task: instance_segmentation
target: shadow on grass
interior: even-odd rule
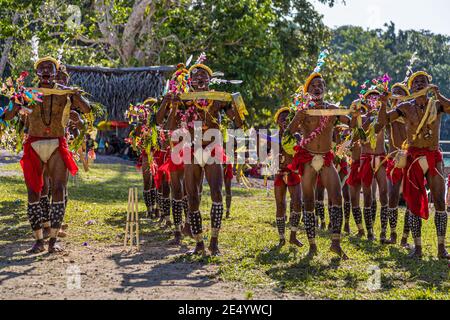
[[[199,288],[207,287],[212,285],[217,282],[212,280],[210,275],[199,273],[196,271],[201,271],[204,267],[206,263],[202,260],[198,261],[192,260],[190,263],[183,254],[187,251],[187,247],[167,247],[167,243],[162,242],[158,243],[154,243],[150,246],[144,246],[140,252],[129,256],[122,254],[115,254],[110,257],[117,265],[123,268],[139,266],[138,272],[121,273],[123,278],[121,283],[121,287],[113,289],[116,292],[122,293],[131,288],[149,288],[159,286],[173,286],[172,282],[177,281],[181,285],[185,281],[185,285],[190,287]],[[170,256],[176,254],[182,254],[174,259],[166,259]],[[155,264],[151,264],[151,261],[162,260],[162,263]],[[147,266],[149,270],[144,272],[143,266]]]
[[[422,259],[423,260],[412,259],[408,257],[408,253],[397,247],[390,247],[390,259],[388,260],[395,262],[395,269],[409,272],[410,276],[410,280],[415,281],[415,285],[427,289],[433,288],[443,293],[448,293],[449,270],[447,261],[439,260],[436,258],[432,258],[428,260]],[[397,286],[394,283],[397,279],[385,277],[383,280],[383,287],[388,287],[393,288]],[[381,270],[386,266],[387,260],[384,256],[373,259],[378,263]]]
[[[102,181],[90,182],[79,177],[79,181],[77,186],[73,186],[69,184],[69,199],[87,202],[106,204],[109,203],[126,202],[128,198],[128,188],[142,185],[141,179],[125,180],[124,177],[129,171],[126,166],[120,166],[115,175],[107,181]]]

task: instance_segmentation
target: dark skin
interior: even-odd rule
[[[301,184],[294,186],[287,186],[285,183],[281,186],[275,186],[274,190],[276,203],[276,217],[282,218],[286,216],[286,194],[288,190],[291,198],[291,203],[292,209],[296,212],[301,213]],[[280,171],[287,168],[294,158],[286,152],[284,148],[280,148],[279,163]],[[289,114],[288,112],[284,112],[279,115],[277,123],[279,127],[280,131],[280,136],[282,136],[286,129],[287,125],[287,118]],[[289,242],[291,244],[298,247],[302,247],[303,245],[297,238],[295,231],[291,231]],[[285,245],[285,239],[280,240],[278,247],[281,247]]]
[[[353,186],[349,186],[350,197],[352,206],[354,208],[360,208],[360,204],[361,184],[360,184]],[[352,155],[351,153],[352,162],[359,161],[361,156],[361,147],[360,142],[358,139],[354,139],[353,141],[352,139],[351,150]],[[361,224],[359,227],[358,225],[358,235],[356,235],[360,238],[364,237],[365,233],[363,228]]]
[[[325,187],[321,184],[318,183],[316,187],[316,197],[317,201],[324,201],[324,197]],[[342,195],[345,202],[350,202],[350,194],[349,187],[346,183],[342,187]],[[333,138],[336,144],[340,144],[343,142],[343,138],[339,130],[340,129],[336,129],[334,133],[334,138]],[[350,233],[350,230],[349,221],[345,221],[344,228],[345,233]],[[339,172],[339,176],[341,182],[345,180],[346,176],[343,172]],[[325,221],[322,221],[320,228],[323,230],[325,229]]]
[[[65,136],[65,129],[61,122],[64,108],[67,102],[68,95],[58,96],[55,95],[43,96],[43,103],[38,102],[34,108],[32,113],[28,115],[29,127],[29,136],[51,138],[57,138]],[[64,162],[61,157],[60,153],[56,150],[47,163],[40,162],[42,169],[48,173],[52,192],[52,198],[54,202],[63,202],[68,178],[68,172]],[[53,88],[57,74],[56,65],[51,62],[47,61],[39,64],[36,71],[38,75],[40,88]],[[90,108],[89,104],[79,93],[69,94],[73,107],[78,109],[85,113],[90,113]],[[42,193],[37,193],[27,186],[29,203],[34,203],[39,201]],[[63,250],[60,246],[56,245],[55,241],[50,241],[48,249],[49,253],[58,252]],[[37,241],[36,245],[32,248],[31,253],[41,252],[44,250],[43,243]],[[20,106],[15,106],[12,111],[7,114],[7,120],[12,119],[20,110]],[[51,120],[50,126],[44,125],[43,117],[47,122]],[[44,116],[41,116],[41,108],[43,108]],[[49,112],[50,108],[52,112],[50,116]]]
[[[317,173],[311,164],[306,164],[302,178],[302,188],[305,210],[310,212],[314,211],[315,205],[315,191],[317,178],[320,173],[321,180],[327,192],[331,206],[335,206],[342,207],[342,197],[340,179],[335,167],[333,166],[328,167],[324,166],[321,171]],[[332,147],[334,125],[337,120],[352,127],[356,125],[356,121],[351,121],[349,117],[343,116],[330,116],[326,126],[321,135],[304,147],[313,154],[324,154],[330,151]],[[292,122],[287,129],[292,134],[299,132],[306,138],[319,126],[320,121],[320,117],[307,115],[304,111],[298,111]],[[311,81],[307,91],[313,98],[315,104],[314,109],[339,109],[334,105],[326,103],[323,98],[326,88],[324,79],[317,77]],[[340,245],[340,240],[333,240],[330,250],[345,259],[347,258]],[[309,255],[315,255],[317,252],[317,245],[310,243],[310,250]]]
[[[169,94],[165,96],[156,116],[157,124],[161,126],[166,130],[172,131],[178,129],[180,126],[180,120],[177,114],[177,107],[171,108],[171,102],[177,99],[176,95]],[[176,200],[181,201],[185,195],[184,180],[184,170],[179,170],[171,173],[171,178],[170,189],[172,193],[172,197]],[[174,235],[174,239],[170,243],[173,245],[181,245],[182,235],[191,236],[190,224],[185,224],[181,232],[176,231]]]
[[[398,121],[391,123],[387,126],[387,130],[389,142],[389,152],[390,154],[394,153],[394,157],[396,151],[401,149],[404,142],[406,141],[407,137],[406,129],[404,124]],[[397,208],[399,203],[400,197],[400,190],[402,185],[402,181],[398,181],[395,185],[388,179],[389,203],[389,208]],[[393,95],[398,96],[407,96],[407,92],[400,87],[394,87],[392,91]],[[397,234],[391,230],[391,238],[390,243],[395,244],[397,241]],[[405,247],[409,247],[406,239],[402,238],[401,246]],[[394,105],[397,105],[397,101],[393,101]]]
[[[433,124],[424,126],[415,140],[413,137],[416,131],[426,110],[429,99],[426,95],[422,96],[410,101],[405,102],[399,105],[394,110],[387,112],[383,108],[383,115],[380,119],[380,123],[385,124],[393,122],[402,116],[405,120],[405,124],[407,135],[407,142],[410,147],[423,148],[432,151],[439,150],[440,127],[442,114],[450,114],[450,100],[440,94],[438,87],[430,84],[428,77],[421,75],[415,78],[412,83],[411,92],[416,93],[426,88],[430,88],[437,98],[437,107],[438,115],[436,120]],[[436,211],[445,211],[445,182],[442,177],[444,173],[443,165],[442,161],[436,164],[436,169],[439,174],[432,176],[428,171],[425,176],[433,198]],[[410,256],[416,258],[422,257],[422,246],[416,243],[416,245]],[[449,259],[449,255],[446,250],[444,245],[439,245],[438,254],[440,258]]]
[[[386,153],[385,146],[385,131],[382,125],[376,124],[375,128],[375,132],[377,136],[376,145],[375,149],[372,148],[369,142],[365,143],[362,143],[361,152],[362,154],[379,155]],[[386,170],[384,166],[380,166],[374,177],[379,189],[379,199],[382,207],[387,206],[388,202],[387,191],[387,181]],[[372,185],[368,186],[362,184],[364,203],[364,207],[371,207],[374,196]],[[374,118],[375,112],[373,109],[362,116],[363,124],[363,129],[367,131]],[[387,105],[387,98],[385,95],[371,94],[366,98],[371,99],[378,99],[383,105]],[[374,234],[369,234],[368,239],[372,241],[375,239]],[[385,236],[381,234],[382,242],[386,244]]]
[[[222,164],[206,164],[203,169],[199,164],[195,164],[193,155],[191,159],[191,164],[184,164],[184,174],[187,196],[188,194],[189,207],[192,212],[198,211],[200,203],[199,194],[201,190],[201,184],[203,176],[203,171],[210,188],[212,202],[222,203],[223,199],[222,195],[223,173],[223,168]],[[197,109],[198,121],[202,121],[204,129],[219,129],[219,116],[221,111],[225,111],[226,115],[234,122],[237,128],[242,127],[242,122],[239,116],[236,116],[234,110],[228,103],[214,100],[207,111]],[[191,76],[191,85],[194,92],[202,92],[209,91],[209,86],[211,75],[204,69],[199,68]],[[175,113],[178,108],[185,108],[193,105],[194,101],[181,101],[180,96],[169,95],[165,98],[172,104],[173,111],[173,116],[169,118],[168,122],[170,126],[176,119]],[[211,237],[209,248],[212,255],[216,255],[220,253],[218,245],[218,237]],[[204,253],[204,242],[197,242],[196,248],[189,253],[196,254],[200,254]],[[192,128],[189,129],[191,136],[193,142],[194,133]],[[202,141],[203,146],[209,145],[211,141]]]

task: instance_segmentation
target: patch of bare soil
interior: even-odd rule
[[[225,282],[218,279],[217,266],[198,262],[185,262],[174,259],[177,255],[183,254],[187,249],[166,246],[160,247],[144,244],[140,253],[129,254],[122,252],[122,246],[108,246],[93,244],[85,247],[65,242],[66,252],[53,255],[46,254],[30,255],[26,253],[31,243],[26,241],[3,246],[0,255],[0,299],[134,299],[206,299],[245,299],[248,291],[237,283]],[[268,290],[252,290],[253,299],[302,299],[303,297],[290,295]]]

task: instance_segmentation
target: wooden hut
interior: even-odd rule
[[[124,120],[124,114],[131,103],[136,103],[141,102],[150,97],[160,97],[163,92],[166,80],[176,68],[173,66],[158,66],[135,68],[110,68],[96,67],[74,66],[67,66],[67,70],[70,75],[70,85],[74,86],[78,86],[91,95],[90,100],[100,103],[106,107],[108,114],[109,120]]]

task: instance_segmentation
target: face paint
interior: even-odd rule
[[[192,70],[191,81],[191,85],[195,91],[205,91],[209,90],[210,76],[207,71],[200,68],[199,68]]]
[[[36,72],[38,76],[40,84],[43,85],[50,85],[54,82],[57,75],[57,72],[55,64],[49,61],[44,61],[38,65]]]

